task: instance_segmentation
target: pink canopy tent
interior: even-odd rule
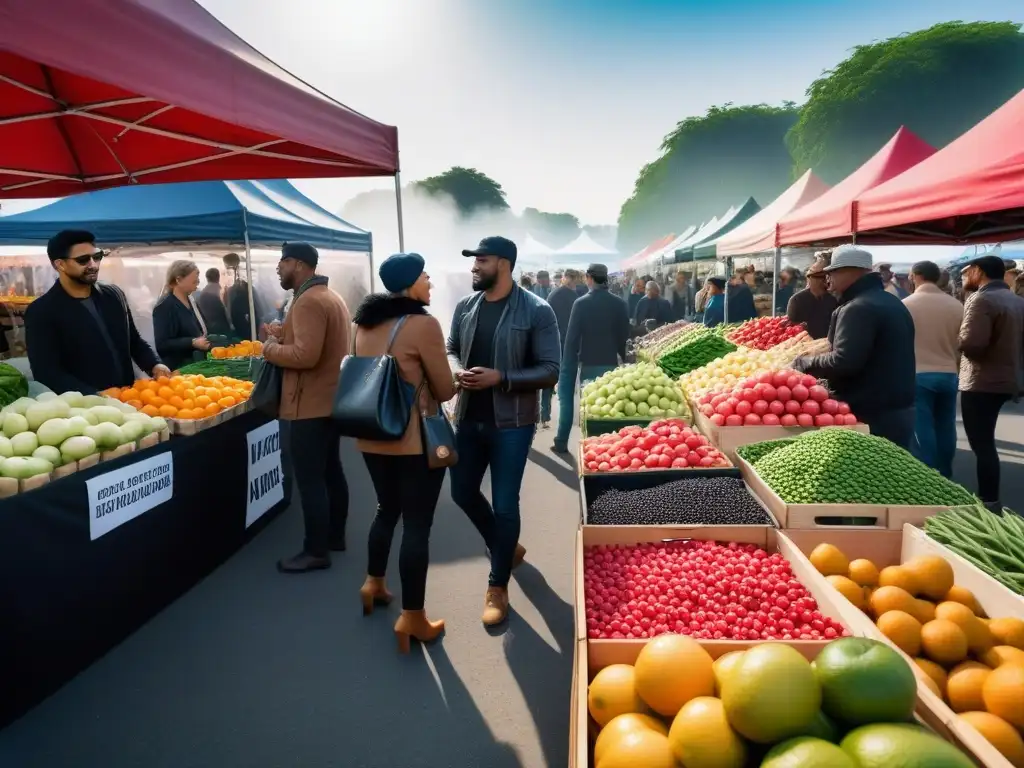
[[[890,141],[860,167],[841,182],[809,203],[782,218],[778,224],[777,246],[787,246],[835,243],[850,238],[854,225],[855,201],[867,191],[900,174],[935,153],[935,149],[905,127],[900,127]]]
[[[767,206],[731,232],[723,236],[716,244],[716,253],[718,257],[751,254],[774,249],[778,246],[778,222],[783,218],[818,198],[829,190],[828,186],[809,170]]]
[[[1024,94],[1024,90],[987,118],[944,148],[896,178],[869,191],[858,198],[855,222],[858,240],[866,242],[937,243],[981,243],[1024,238]]]

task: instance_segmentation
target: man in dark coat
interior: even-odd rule
[[[565,270],[563,284],[551,291],[547,299],[555,314],[563,350],[568,329],[569,322],[573,305],[580,297],[576,290],[578,274],[573,268]],[[550,429],[551,413],[551,400],[555,388],[548,388],[541,391],[541,429]]]
[[[752,291],[745,281],[743,273],[737,272],[732,279],[728,287],[728,303],[725,320],[729,324],[745,322],[758,316],[755,305]]]
[[[909,450],[914,440],[916,373],[913,318],[901,300],[885,290],[881,276],[872,270],[872,255],[852,245],[834,250],[831,264],[825,268],[830,290],[839,297],[839,306],[832,315],[829,337],[831,351],[826,354],[797,358],[793,366],[797,370],[828,381],[837,398],[848,403],[859,420],[869,426],[872,434],[879,435]]]
[[[207,335],[216,335],[229,336],[232,330],[226,307],[222,298],[220,279],[220,271],[215,268],[211,268],[206,271],[206,286],[199,292],[197,302],[199,309],[202,314],[207,326]]]
[[[637,302],[633,317],[634,322],[638,325],[643,325],[646,321],[651,320],[657,325],[661,325],[674,322],[675,318],[671,304],[665,299],[660,296],[660,288],[657,282],[651,280],[646,283],[644,296]]]

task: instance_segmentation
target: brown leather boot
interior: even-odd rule
[[[395,625],[394,630],[398,646],[399,652],[405,654],[410,652],[411,639],[415,639],[423,644],[436,640],[445,629],[445,624],[443,620],[429,621],[424,610],[414,611],[403,610],[401,615]]]
[[[372,614],[373,610],[376,605],[380,605],[385,606],[391,603],[393,596],[386,588],[385,578],[381,577],[377,577],[367,576],[366,579],[360,589],[360,593],[364,616]]]
[[[517,543],[512,562],[512,568],[514,569],[520,565],[525,559],[527,549],[521,545]]]
[[[489,587],[485,596],[485,607],[482,616],[482,621],[485,626],[495,626],[504,622],[507,618],[509,604],[507,588]]]

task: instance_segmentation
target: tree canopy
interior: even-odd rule
[[[462,215],[468,215],[481,210],[505,210],[509,208],[504,191],[499,183],[474,168],[455,166],[439,175],[429,177],[415,183],[416,187],[432,195],[445,194],[451,197]]]
[[[524,209],[521,217],[521,225],[525,231],[532,234],[545,244],[553,248],[558,248],[567,244],[577,237],[580,231],[580,224],[577,217],[568,213],[557,213],[545,212],[529,207]]]
[[[742,106],[729,104],[711,107],[706,114],[685,119],[662,141],[660,158],[641,168],[632,196],[622,205],[619,218],[618,244],[620,252],[627,253],[641,248],[657,238],[708,219],[751,196],[763,204],[771,202],[789,183],[792,160],[785,142],[785,135],[797,121],[797,111],[790,102],[778,107],[763,104]]]
[[[786,138],[794,160],[794,177],[811,168],[825,181],[834,185],[876,152],[903,124],[933,146],[943,147],[996,109],[1024,86],[1024,37],[1017,22],[946,22],[919,31],[856,47],[850,56],[810,85],[798,121]]]

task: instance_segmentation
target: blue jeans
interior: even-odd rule
[[[952,477],[952,464],[956,448],[956,406],[958,379],[957,374],[930,372],[916,374],[916,404],[915,439],[912,452],[919,460],[938,471],[947,478]]]
[[[551,418],[551,402],[554,391],[554,388],[542,389],[540,395],[541,403],[540,407],[541,413],[541,422],[549,422]]]
[[[458,463],[450,469],[452,498],[478,530],[490,552],[491,562],[489,586],[506,588],[511,575],[513,557],[520,533],[520,491],[529,452],[536,429],[535,425],[500,429],[494,425],[472,422],[461,422],[456,429],[456,448],[459,458]],[[480,490],[488,467],[491,473],[492,507]]]
[[[574,420],[575,392],[577,381],[577,371],[563,365],[560,371],[557,391],[559,402],[559,416],[556,436],[553,443],[557,446],[566,447]],[[617,366],[580,366],[578,370],[579,380],[584,381],[592,380],[614,369]]]

